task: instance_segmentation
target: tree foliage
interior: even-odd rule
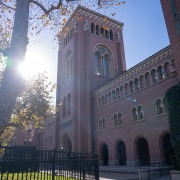
[[[42,126],[52,114],[55,114],[57,109],[56,107],[52,105],[52,98],[51,94],[55,88],[55,85],[50,82],[48,82],[48,78],[45,72],[44,73],[40,73],[36,75],[30,79],[22,81],[23,85],[22,87],[23,87],[17,99],[16,103],[11,120],[11,124],[12,122],[16,127],[21,128],[27,127],[30,123],[32,123],[34,128],[38,128]]]
[[[168,112],[169,124],[170,128],[170,132],[172,144],[174,149],[178,164],[180,170],[180,84],[176,84],[178,85],[173,86],[166,91],[165,97],[167,102]]]

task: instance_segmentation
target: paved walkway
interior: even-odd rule
[[[139,169],[138,167],[116,166],[101,166],[99,167],[100,175],[99,173],[100,179],[101,180],[139,180]],[[167,176],[164,176],[156,178],[150,179],[153,180],[170,180],[170,176],[169,175],[165,175]]]

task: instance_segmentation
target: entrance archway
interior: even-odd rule
[[[116,159],[118,163],[118,165],[126,165],[126,150],[125,143],[123,141],[119,141],[116,146],[116,156],[117,158]]]
[[[168,164],[170,164],[170,159],[173,154],[174,154],[174,150],[173,150],[171,141],[170,137],[170,133],[165,134],[162,138],[162,145],[163,157],[165,161],[167,161]]]
[[[101,149],[102,158],[103,162],[103,165],[108,165],[108,159],[109,161],[108,152],[108,148],[107,144],[103,143],[105,144],[102,144]]]
[[[139,138],[136,143],[136,149],[137,155],[137,159],[140,165],[146,165],[150,164],[150,157],[149,152],[148,141],[147,143],[146,139],[142,138]]]
[[[70,137],[66,134],[66,135],[63,136],[62,143],[63,143],[62,146],[64,151],[67,152],[71,152],[72,150],[72,145]]]

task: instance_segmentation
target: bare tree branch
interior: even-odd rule
[[[15,11],[15,8],[12,7],[7,5],[0,1],[0,5],[1,4],[7,8],[11,9]]]
[[[43,5],[38,2],[34,0],[32,0],[31,3],[33,3],[41,8],[43,12],[47,15],[49,15],[50,12],[56,9],[60,9],[59,8],[62,4],[62,0],[59,0],[58,4],[55,6],[52,5],[50,9],[46,9]]]

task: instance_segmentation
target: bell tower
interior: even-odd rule
[[[96,130],[96,124],[94,124],[94,114],[93,110],[91,92],[124,72],[126,68],[122,30],[123,24],[86,8],[81,6],[78,6],[74,13],[67,22],[62,31],[59,44],[58,68],[57,83],[57,104],[62,104],[59,113],[58,111],[56,126],[56,143],[58,148],[63,147],[65,151],[71,151],[92,152],[94,149],[94,137]]]

